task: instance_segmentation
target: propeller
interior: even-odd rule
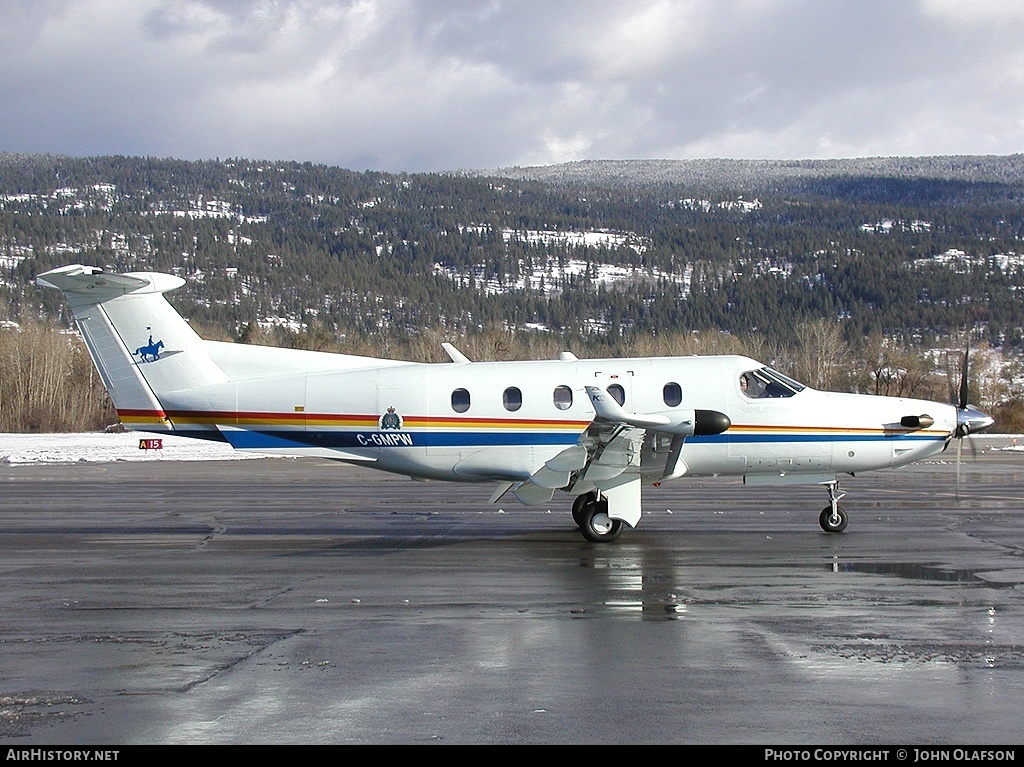
[[[957,458],[956,491],[957,505],[959,505],[961,473],[962,444],[965,437],[973,433],[982,431],[994,423],[995,420],[968,403],[969,371],[969,343],[965,349],[961,371],[957,397],[954,403],[957,409],[957,425],[950,435],[949,439],[957,439]],[[973,441],[970,441],[972,454],[976,456],[976,450]]]

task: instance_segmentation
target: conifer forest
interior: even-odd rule
[[[163,271],[181,276],[187,284],[167,297],[205,338],[439,362],[447,360],[440,343],[450,340],[472,360],[554,357],[564,349],[583,357],[743,353],[759,359],[816,388],[950,399],[966,348],[971,353],[971,400],[995,416],[998,431],[1024,432],[1024,156],[897,158],[833,161],[611,161],[469,172],[394,174],[293,162],[238,159],[188,161],[154,158],[0,154],[0,431],[98,430],[116,420],[59,293],[35,286],[36,274],[74,262],[119,271]]]

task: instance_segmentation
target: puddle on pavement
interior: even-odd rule
[[[982,585],[993,587],[1013,587],[1019,584],[1021,580],[995,580],[979,577],[979,572],[992,572],[992,567],[984,570],[950,568],[918,563],[873,563],[832,561],[825,566],[827,570],[838,573],[847,572],[888,575],[893,575],[911,580]]]

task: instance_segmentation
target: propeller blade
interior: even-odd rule
[[[994,419],[968,404],[969,386],[969,341],[966,346],[960,375],[959,388],[956,405],[957,409],[957,425],[947,438],[946,447],[951,439],[956,439],[957,444],[956,453],[956,503],[958,508],[960,503],[960,496],[962,461],[962,450],[964,438],[976,432],[984,430],[994,423]],[[976,461],[976,447],[972,438],[969,445]]]
[[[965,350],[961,373],[958,404],[959,409],[964,410],[968,404],[968,385],[969,363],[969,343]]]
[[[961,473],[961,466],[962,448],[963,438],[958,438],[957,443],[956,470],[956,505],[959,509],[960,501]]]

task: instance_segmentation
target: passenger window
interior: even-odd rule
[[[663,389],[663,400],[666,405],[670,407],[675,407],[681,404],[682,400],[682,393],[680,385],[674,382],[666,383]]]
[[[503,404],[506,410],[511,411],[516,411],[520,409],[522,405],[522,394],[520,389],[516,387],[508,387],[503,393]]]
[[[573,400],[572,390],[567,386],[561,385],[555,388],[553,395],[554,406],[561,410],[566,410],[571,407]]]
[[[455,412],[462,413],[468,411],[470,404],[470,393],[465,389],[460,388],[453,391],[451,397],[451,402],[452,408]]]
[[[617,403],[621,406],[625,405],[625,392],[623,387],[618,384],[612,384],[607,387],[607,391]]]

